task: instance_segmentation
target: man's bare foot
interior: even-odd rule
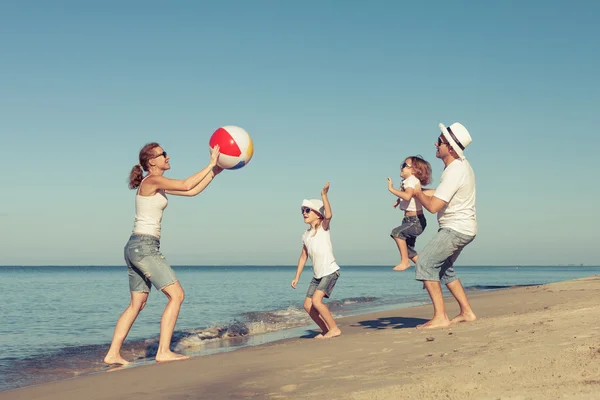
[[[324,336],[325,339],[327,339],[339,336],[341,335],[341,331],[340,329],[336,327],[336,328],[329,330]]]
[[[405,263],[401,262],[401,263],[397,265],[392,269],[395,271],[403,271],[410,268],[410,263]]]
[[[161,354],[157,354],[156,359],[157,362],[179,361],[182,360],[188,359],[191,357],[172,352],[168,352],[168,353]]]
[[[103,361],[104,361],[105,364],[114,365],[116,364],[121,365],[128,365],[131,363],[130,362],[126,360],[119,355],[114,356],[112,355],[106,355]]]
[[[313,339],[324,339],[324,335],[320,333],[321,334],[316,335]]]
[[[450,326],[451,324],[447,317],[444,318],[440,317],[438,318],[434,318],[423,324],[419,325],[417,325],[416,329],[429,329],[442,328]]]
[[[452,324],[464,322],[471,322],[476,320],[477,318],[475,314],[471,311],[472,312],[465,313],[461,313],[459,314],[450,321]]]

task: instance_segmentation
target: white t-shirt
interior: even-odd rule
[[[400,198],[400,209],[406,211],[421,211],[422,207],[421,203],[415,198],[414,197],[409,201]],[[412,175],[402,181],[401,185],[401,189],[413,188],[414,189],[416,185],[420,183],[419,179],[413,175]]]
[[[476,210],[475,206],[476,194],[475,175],[468,161],[457,159],[450,163],[443,172],[441,177],[440,184],[434,192],[434,196],[448,203],[437,214],[438,221],[440,228],[449,228],[466,235],[475,236],[477,232]]]
[[[310,230],[305,231],[302,237],[303,243],[307,250],[313,265],[314,278],[319,279],[340,269],[340,268],[335,261],[333,254],[330,234],[330,230],[325,230],[321,225],[317,230],[316,234],[313,237],[314,231]]]

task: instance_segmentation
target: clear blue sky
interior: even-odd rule
[[[171,155],[170,178],[185,178],[208,164],[208,137],[221,125],[240,125],[254,137],[255,153],[251,163],[239,171],[225,171],[197,198],[171,198],[163,220],[162,250],[172,264],[296,264],[304,226],[299,209],[302,199],[318,197],[323,184],[330,179],[333,212],[332,239],[338,264],[395,264],[399,256],[388,232],[401,221],[401,213],[391,207],[394,198],[387,190],[386,176],[399,183],[399,165],[407,155],[421,154],[432,163],[436,185],[443,169],[433,144],[439,133],[437,124],[461,121],[474,138],[466,153],[476,173],[479,235],[458,260],[460,265],[600,264],[597,168],[599,142],[600,77],[600,4],[592,1],[412,2],[388,1],[226,1],[214,2],[102,1],[5,1],[0,3],[0,146],[4,173],[0,206],[0,265],[119,265],[134,220],[134,194],[125,181],[142,145],[157,140]],[[427,214],[429,226],[417,243],[420,250],[438,229],[435,215]]]

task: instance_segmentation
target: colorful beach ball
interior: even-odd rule
[[[212,135],[209,141],[209,145],[211,149],[216,145],[220,145],[220,154],[218,162],[219,166],[225,169],[239,169],[249,163],[253,155],[253,143],[249,134],[242,128],[235,126],[223,126],[216,130]]]

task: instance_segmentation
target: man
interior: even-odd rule
[[[475,212],[475,178],[472,168],[464,156],[464,151],[472,140],[470,134],[464,126],[457,122],[448,127],[440,123],[441,134],[436,144],[436,157],[442,160],[445,166],[439,185],[435,190],[422,190],[418,185],[413,194],[430,213],[437,213],[439,229],[434,238],[428,243],[420,254],[416,263],[416,280],[422,281],[431,298],[434,309],[433,318],[424,324],[418,326],[419,329],[427,329],[445,327],[458,322],[474,321],[476,317],[470,306],[462,285],[455,273],[453,265],[464,247],[473,241],[477,233],[477,224]],[[459,304],[460,312],[453,320],[448,319],[442,294],[441,283],[445,284]]]

